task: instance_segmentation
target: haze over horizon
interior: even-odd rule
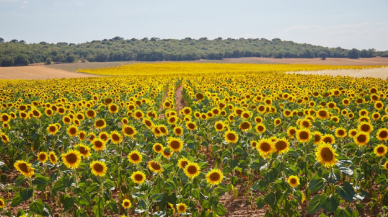
[[[0,23],[0,36],[8,42],[13,39],[24,40],[28,43],[37,43],[44,41],[51,43],[64,42],[79,43],[95,40],[109,39],[118,36],[126,39],[152,37],[181,39],[187,37],[195,38],[206,37],[210,39],[219,37],[228,38],[265,38],[269,39],[278,38],[284,40],[330,47],[335,47],[365,49],[373,48],[383,51],[388,50],[388,13],[385,12],[388,7],[388,1],[382,0],[372,0],[367,2],[359,0],[354,1],[344,0],[340,2],[332,0],[319,2],[303,0],[291,1],[280,0],[271,2],[247,0],[243,1],[223,1],[217,0],[209,1],[199,0],[194,2],[171,0],[161,2],[152,0],[146,2],[117,0],[116,1],[84,0],[69,1],[61,0],[52,1],[42,0],[0,0],[0,20],[5,21]]]

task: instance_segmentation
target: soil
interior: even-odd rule
[[[71,72],[63,70],[47,67],[43,65],[35,65],[31,66],[9,67],[0,67],[0,79],[26,79],[39,80],[50,79],[71,78],[94,77],[95,75],[84,74],[82,73]]]
[[[184,98],[183,94],[183,90],[182,83],[180,83],[180,84],[176,90],[175,93],[175,97],[176,107],[175,105],[176,111],[179,117],[181,117],[181,114],[179,113],[183,108],[187,106],[187,104]]]
[[[243,58],[225,58],[220,62],[231,63],[271,63],[294,64],[307,64],[330,65],[388,65],[388,58],[386,57],[363,58],[356,59],[342,58],[327,58],[326,60],[322,60],[319,58],[284,58],[282,59],[274,58],[252,57],[247,57]]]

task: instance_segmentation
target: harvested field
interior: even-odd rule
[[[371,77],[376,78],[387,79],[388,77],[388,66],[383,68],[364,69],[360,70],[354,69],[334,70],[311,71],[288,72],[286,73],[291,74],[308,74],[320,75],[341,76],[348,76],[360,78],[365,77]]]
[[[0,79],[31,79],[36,80],[62,78],[68,78],[89,77],[93,77],[96,75],[84,74],[75,72],[71,72],[58,69],[51,68],[44,66],[40,65],[37,65],[33,66],[10,67],[0,67]]]
[[[307,64],[330,65],[388,65],[388,58],[384,57],[364,58],[357,59],[341,58],[327,58],[326,60],[322,60],[319,58],[291,58],[279,59],[273,58],[253,57],[247,57],[243,58],[226,58],[222,61],[230,63],[272,63],[295,64]]]

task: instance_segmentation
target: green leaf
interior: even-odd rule
[[[344,184],[336,189],[336,192],[344,199],[348,200],[350,202],[352,201],[355,194],[355,192],[352,186],[349,182],[345,182]]]
[[[262,209],[260,208],[264,207],[265,203],[265,201],[259,196],[256,201],[257,209]]]
[[[75,198],[70,196],[71,195],[65,195],[64,198],[64,212],[68,211],[69,210],[73,207],[75,202]]]
[[[100,217],[104,216],[104,201],[103,197],[96,197],[95,201],[95,205],[93,207],[93,213],[95,217]]]
[[[226,212],[225,208],[224,207],[221,203],[218,203],[217,207],[214,209],[214,213],[218,215],[219,216],[224,216]]]
[[[264,197],[264,201],[269,205],[272,207],[274,207],[276,204],[276,200],[275,193],[271,192],[271,193],[265,195]]]
[[[46,177],[39,173],[38,172],[35,176],[34,180],[31,182],[35,185],[42,186],[46,186],[48,182],[48,179]]]
[[[323,208],[329,212],[334,212],[336,210],[340,203],[340,196],[337,194],[333,194],[328,197],[324,194],[321,195],[321,200],[322,208]]]
[[[163,199],[164,198],[164,194],[163,193],[160,193],[156,194],[151,195],[150,199],[151,197],[151,201],[152,200],[155,202],[161,202]]]
[[[114,190],[115,186],[115,183],[111,180],[107,179],[104,184],[105,187],[111,190]]]
[[[320,201],[320,195],[318,194],[316,195],[315,195],[311,201],[310,201],[307,212],[309,213],[307,214],[313,214],[320,210],[322,207]]]
[[[116,201],[113,199],[111,199],[107,205],[107,206],[112,212],[117,213],[118,213],[118,210]]]
[[[312,179],[309,184],[308,189],[312,191],[319,191],[324,188],[325,184],[326,186],[326,181],[317,174],[312,178]]]
[[[20,175],[16,178],[15,183],[15,187],[18,187],[24,184],[27,180],[27,178],[26,178],[22,175]]]
[[[19,205],[23,202],[23,198],[21,197],[20,192],[19,192],[15,194],[13,198],[11,206],[14,207],[18,206]]]
[[[29,188],[25,189],[27,188],[23,188],[21,189],[20,190],[20,195],[24,202],[25,201],[26,201],[33,196],[33,191],[32,187],[31,189]]]
[[[176,185],[175,182],[174,182],[170,180],[169,180],[165,182],[165,188],[171,191],[175,190],[176,189]]]
[[[36,214],[43,215],[47,214],[48,213],[44,212],[44,204],[40,198],[38,200],[30,204],[30,211],[31,211]]]

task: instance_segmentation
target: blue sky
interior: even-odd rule
[[[44,41],[52,43],[61,42],[71,42],[78,43],[94,40],[108,39],[117,36],[128,38],[158,37],[163,38],[181,38],[190,37],[194,38],[207,37],[211,39],[218,37],[229,38],[279,38],[296,42],[313,44],[331,47],[355,48],[362,49],[375,48],[379,50],[388,50],[388,0],[327,0],[323,1],[303,0],[233,0],[196,0],[192,1],[184,0],[112,0],[108,1],[88,0],[0,0],[0,36],[7,41],[13,39],[24,40],[30,43]]]

